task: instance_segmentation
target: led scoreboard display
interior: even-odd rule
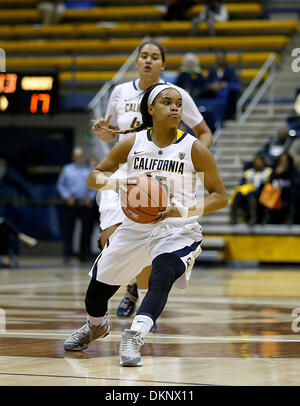
[[[53,114],[59,111],[58,104],[58,83],[56,74],[48,74],[8,73],[0,73],[0,113],[30,114],[32,115],[37,114],[42,115]]]

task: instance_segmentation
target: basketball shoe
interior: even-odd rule
[[[99,338],[103,338],[109,334],[110,328],[107,318],[107,314],[105,314],[103,323],[99,326],[94,326],[89,320],[79,329],[72,333],[70,337],[64,342],[64,349],[70,351],[81,351],[87,349],[90,343],[95,340]]]
[[[122,342],[121,340],[119,355],[120,353],[120,366],[143,366],[141,359],[140,348],[144,343],[144,342],[141,336],[141,333],[130,329],[125,329],[122,336]]]
[[[138,299],[138,294],[137,285],[138,284],[134,283],[131,285],[127,285],[127,288],[126,293],[124,297],[121,301],[117,309],[117,316],[122,318],[126,318],[130,317],[134,313]]]

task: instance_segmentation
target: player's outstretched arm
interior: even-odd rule
[[[99,163],[95,169],[91,171],[89,176],[87,180],[87,186],[91,189],[98,191],[99,190],[106,190],[110,189],[118,191],[121,183],[119,179],[112,179],[111,175],[119,169],[120,165],[124,164],[127,160],[128,155],[130,151],[134,144],[135,139],[135,135],[115,144],[106,157]]]

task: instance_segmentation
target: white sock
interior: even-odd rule
[[[138,305],[140,306],[144,298],[148,291],[148,289],[138,289]]]
[[[93,317],[89,315],[87,317],[91,324],[92,324],[97,327],[101,325],[104,320],[104,316],[100,317]]]
[[[154,323],[152,319],[148,316],[144,315],[136,315],[133,320],[132,324],[130,328],[132,330],[140,332],[142,337],[146,336],[149,332]]]

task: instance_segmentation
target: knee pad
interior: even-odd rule
[[[98,281],[92,278],[91,280],[86,293],[85,302],[86,310],[89,315],[93,317],[100,317],[104,316],[107,311],[108,300],[110,299],[119,288],[121,286],[109,285]]]

